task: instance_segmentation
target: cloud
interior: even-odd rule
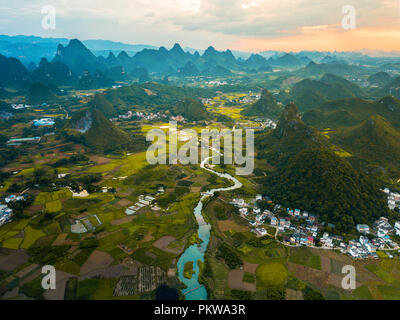
[[[349,34],[345,35],[340,27],[343,16],[342,7],[349,4],[348,0],[196,0],[101,0],[35,0],[0,0],[0,32],[10,34],[35,34],[43,36],[76,37],[83,39],[96,38],[109,39],[134,43],[149,43],[159,45],[171,45],[175,42],[181,42],[185,45],[201,48],[213,45],[220,49],[229,47],[238,48],[247,43],[258,44],[279,43],[284,44],[295,39],[306,39],[314,45],[320,38],[321,43],[326,43],[324,37],[330,37],[335,44],[341,44],[340,38],[349,39]],[[398,36],[397,30],[400,26],[400,8],[397,0],[352,0],[351,4],[356,8],[357,30],[356,34],[366,41],[365,48],[373,43],[362,30],[376,30],[374,34],[380,37]],[[41,29],[41,8],[51,3],[57,10],[57,29],[50,31]],[[302,43],[306,47],[308,43]]]

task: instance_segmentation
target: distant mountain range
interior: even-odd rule
[[[16,35],[16,36],[0,35],[0,54],[5,56],[18,58],[21,62],[27,66],[32,62],[38,64],[43,57],[49,60],[53,58],[59,44],[66,46],[71,39],[63,38],[46,38],[35,36]],[[377,58],[385,58],[389,61],[400,58],[400,52],[396,51],[387,52],[383,51],[365,49],[358,52],[300,51],[301,52],[286,52],[274,50],[260,52],[259,55],[267,59],[277,60],[281,58],[293,60],[292,56],[301,61],[312,61],[320,63],[330,63],[329,61],[345,63],[361,63],[370,62]],[[125,51],[131,56],[145,49],[158,49],[159,47],[148,44],[129,44],[107,40],[96,39],[92,40],[82,40],[82,43],[97,56],[107,56],[110,51],[117,56],[121,51]],[[240,60],[247,60],[254,52],[248,52],[232,50],[233,55]],[[202,56],[205,50],[184,47],[185,51],[193,54],[197,51]]]
[[[0,36],[0,53],[2,46],[7,49],[7,55],[0,54],[0,87],[9,87],[26,90],[34,83],[40,82],[46,85],[69,86],[81,89],[91,89],[116,85],[121,82],[130,83],[134,81],[144,83],[157,78],[159,82],[168,83],[168,77],[193,77],[198,76],[221,77],[244,73],[250,74],[278,72],[283,69],[292,73],[294,77],[315,78],[330,74],[329,80],[326,76],[320,80],[304,80],[294,85],[290,96],[283,94],[277,100],[284,103],[293,101],[299,106],[300,110],[311,109],[324,102],[335,98],[364,97],[364,91],[349,81],[339,78],[350,75],[354,77],[370,75],[371,69],[376,70],[376,74],[368,79],[369,85],[380,88],[371,89],[368,93],[371,97],[376,98],[391,94],[400,98],[399,84],[400,78],[393,78],[384,70],[400,67],[400,61],[387,58],[380,60],[368,60],[368,57],[355,53],[300,52],[296,53],[272,52],[268,54],[250,54],[247,59],[237,58],[231,50],[219,51],[211,46],[201,53],[197,51],[186,51],[177,43],[170,49],[163,47],[158,48],[144,45],[132,45],[116,42],[100,40],[81,41],[77,39],[69,40],[61,38],[49,39],[44,38],[19,36],[15,37]],[[24,56],[23,60],[7,56],[16,48],[22,49],[15,54],[21,56],[25,47],[28,52],[35,52],[42,55],[38,63],[22,63],[31,60]],[[373,64],[373,68],[350,63],[353,56],[361,57]],[[97,55],[91,48],[102,51],[103,55]],[[6,96],[10,93],[1,91],[1,96]],[[132,55],[128,53],[139,50]],[[41,49],[36,51],[38,45]]]
[[[116,56],[111,50],[106,57],[96,55],[77,39],[73,39],[66,44],[58,44],[53,58],[42,57],[38,66],[25,67],[18,59],[10,58],[0,55],[0,71],[0,85],[5,84],[9,86],[26,87],[33,82],[40,82],[55,85],[69,85],[87,89],[107,86],[111,86],[117,81],[128,81],[135,78],[142,82],[151,81],[151,73],[160,76],[175,76],[182,77],[203,75],[204,76],[229,76],[233,70],[251,72],[272,72],[272,66],[300,67],[310,60],[306,59],[299,59],[290,55],[286,55],[278,59],[267,59],[259,55],[253,54],[247,60],[237,59],[230,50],[218,51],[211,46],[201,55],[197,51],[193,53],[185,52],[180,45],[176,44],[169,50],[164,47],[157,49],[144,49],[133,56],[129,56],[126,51],[121,51]]]
[[[219,51],[210,45],[201,55],[197,50],[193,53],[185,52],[180,45],[176,44],[169,50],[164,47],[156,48],[145,48],[132,56],[122,49],[116,56],[112,50],[105,56],[96,56],[82,41],[75,39],[65,43],[64,39],[50,39],[53,45],[59,41],[53,57],[42,57],[38,65],[31,64],[27,67],[17,59],[0,55],[0,86],[8,83],[8,86],[27,87],[34,82],[56,85],[67,85],[87,89],[114,85],[117,81],[129,81],[135,79],[141,82],[151,81],[152,74],[163,77],[174,76],[180,77],[203,76],[230,76],[234,71],[254,73],[272,72],[274,68],[295,68],[300,73],[320,74],[327,71],[352,71],[360,67],[350,66],[335,58],[326,58],[327,64],[316,64],[306,56],[289,54],[266,58],[258,54],[252,54],[245,60],[241,58],[236,58],[231,50]],[[109,45],[112,49],[121,48],[134,48],[123,44],[97,40],[93,41],[86,41],[93,47],[101,49]],[[12,40],[16,43],[30,43],[35,40],[35,45],[48,44],[45,39],[39,38],[27,39],[23,37]]]
[[[45,38],[34,36],[22,36],[24,35],[14,36],[0,35],[0,54],[9,57],[13,57],[17,58],[22,62],[27,65],[32,62],[38,64],[42,58],[53,59],[59,44],[66,45],[69,43],[70,39],[62,38]],[[95,55],[100,55],[110,51],[118,52],[122,51],[126,51],[133,55],[135,53],[145,49],[156,49],[157,47],[150,45],[145,45],[139,44],[135,45],[105,40],[85,40],[81,42],[90,50],[93,51]]]

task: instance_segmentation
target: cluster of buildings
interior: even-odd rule
[[[280,218],[279,222],[278,231],[288,233],[290,234],[283,237],[283,243],[289,243],[296,246],[300,245],[303,246],[315,246],[318,238],[319,229],[322,225],[319,224],[315,215],[311,214],[306,211],[302,211],[299,209],[294,209],[287,208],[286,213],[290,216],[285,218]],[[274,212],[278,212],[282,209],[279,205],[274,208]],[[301,224],[292,224],[290,219],[294,219],[299,222]]]
[[[176,116],[172,116],[170,119],[174,121],[182,122],[186,120],[185,119],[182,115],[178,115]]]
[[[128,111],[128,112],[122,115],[120,115],[117,117],[110,119],[110,121],[115,121],[123,119],[127,120],[128,119],[136,118],[142,120],[159,120],[168,117],[164,114],[159,112],[157,113],[149,113],[141,112],[135,111],[137,112]]]
[[[383,191],[387,194],[388,204],[389,209],[392,210],[396,209],[396,208],[400,209],[400,195],[399,193],[391,192],[390,189],[386,188]]]
[[[201,98],[200,100],[202,104],[207,105],[212,103],[214,101],[210,98]]]
[[[55,122],[53,119],[49,118],[43,118],[41,119],[37,119],[33,120],[33,125],[36,127],[48,126],[52,126],[56,123]]]
[[[157,211],[162,210],[155,203],[154,205],[155,197],[147,195],[147,196],[144,195],[140,195],[138,201],[133,205],[129,207],[125,210],[125,214],[129,216],[134,215],[141,209],[146,207],[151,206],[151,209]],[[157,195],[161,195],[165,192],[163,186],[158,189]]]
[[[316,241],[315,240],[318,234],[318,227],[316,223],[316,217],[306,212],[302,212],[298,209],[285,209],[290,217],[278,217],[283,207],[279,205],[275,205],[273,212],[267,210],[261,211],[258,207],[257,202],[261,200],[266,200],[267,202],[271,202],[270,197],[262,197],[262,195],[257,195],[254,201],[254,205],[253,206],[246,204],[243,199],[233,199],[230,203],[239,208],[239,213],[249,221],[250,226],[255,227],[254,232],[262,236],[268,234],[262,226],[262,225],[266,224],[268,219],[271,226],[277,229],[277,232],[285,233],[286,234],[283,239],[285,243],[290,243],[296,245],[310,245],[314,246]],[[298,226],[291,223],[291,217],[305,221],[305,225]]]
[[[26,138],[16,138],[10,139],[7,143],[6,142],[7,146],[19,146],[26,143],[31,144],[38,143],[41,141],[41,137],[30,137]]]
[[[350,240],[348,245],[346,248],[342,248],[341,251],[343,253],[347,253],[351,258],[356,259],[360,259],[373,258],[377,259],[379,258],[376,252],[376,248],[374,244],[370,241],[368,237],[364,236],[359,236],[361,237],[357,240]]]
[[[252,93],[250,92],[248,93],[250,94],[244,97],[240,100],[240,103],[246,104],[253,103],[260,99],[261,98],[261,94],[252,95]]]
[[[0,203],[0,226],[2,226],[11,221],[13,216],[13,210],[7,206],[9,203],[13,202],[26,200],[26,196],[24,195],[17,196],[15,195],[10,195],[4,198],[5,205]]]
[[[13,211],[6,205],[4,205],[0,204],[0,226],[1,226],[11,221],[13,215]]]
[[[86,233],[86,232],[90,231],[94,231],[98,226],[102,225],[102,223],[100,219],[99,219],[97,215],[90,215],[92,216],[87,216],[83,218],[77,220],[76,219],[72,225],[71,223],[71,233],[80,234]],[[90,218],[94,218],[92,220],[92,222]],[[95,223],[95,225],[92,224]]]
[[[47,107],[50,106],[46,103],[43,103],[39,105],[31,105],[20,103],[16,103],[18,104],[11,104],[11,107],[15,110],[20,110],[24,109],[33,108]]]
[[[228,81],[221,81],[214,80],[206,82],[207,85],[212,86],[221,86],[229,84],[226,82]]]
[[[24,195],[18,196],[12,194],[12,195],[7,196],[4,200],[6,204],[11,203],[9,202],[21,201],[26,200],[26,197]]]
[[[362,234],[359,239],[351,240],[346,243],[342,236],[335,235],[331,235],[327,232],[322,233],[321,229],[325,226],[324,222],[319,223],[316,215],[310,213],[299,209],[285,209],[279,204],[275,205],[272,212],[268,210],[261,210],[258,206],[258,201],[263,200],[272,203],[269,197],[264,197],[258,194],[254,200],[250,201],[254,204],[248,204],[242,199],[233,199],[230,203],[237,207],[241,216],[248,220],[253,232],[260,236],[269,235],[264,226],[268,224],[276,229],[276,235],[282,233],[284,245],[297,246],[320,247],[326,249],[333,249],[340,250],[343,254],[347,254],[354,259],[379,258],[376,252],[378,250],[399,250],[400,246],[396,242],[391,239],[390,235],[394,233],[400,236],[400,221],[395,223],[394,228],[389,222],[387,218],[382,217],[375,221],[372,228],[364,224],[357,224],[357,231]],[[335,228],[334,224],[327,224],[328,227]]]
[[[346,249],[342,250],[343,253],[348,253],[353,259],[378,258],[376,251],[379,250],[399,250],[399,245],[391,239],[390,235],[395,231],[398,236],[400,233],[400,222],[396,222],[394,229],[386,217],[381,217],[374,222],[372,230],[368,225],[362,224],[357,225],[357,230],[363,234],[358,240],[350,240]],[[394,257],[388,253],[389,259]],[[371,235],[368,238],[367,235]]]
[[[29,108],[33,107],[31,105],[21,104],[12,104],[11,107],[15,110],[19,110]]]
[[[276,129],[278,123],[268,118],[264,119],[265,118],[257,118],[253,121],[260,122],[263,128],[267,128]]]

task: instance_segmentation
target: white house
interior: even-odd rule
[[[265,228],[256,228],[256,232],[261,236],[263,236],[267,235],[267,232]]]
[[[384,230],[380,229],[378,229],[377,234],[378,237],[380,238],[384,238],[386,236],[386,232]]]
[[[242,207],[246,204],[245,203],[244,199],[234,199],[233,198],[232,203],[237,206]]]
[[[398,235],[399,237],[400,233],[400,222],[396,222],[395,225],[396,235]]]
[[[370,231],[369,226],[365,224],[358,224],[357,227],[357,231],[361,233],[368,234]]]

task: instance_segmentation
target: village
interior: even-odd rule
[[[5,204],[0,203],[0,227],[12,221],[13,217],[13,211],[9,206],[10,203],[18,201],[22,201],[27,200],[25,196],[21,194],[21,195],[18,196],[14,195],[10,195],[4,198],[4,202]]]
[[[6,205],[0,204],[0,226],[2,226],[11,221],[13,215],[13,211]]]
[[[164,114],[160,112],[154,113],[149,113],[136,111],[136,112],[129,111],[124,114],[114,118],[111,118],[110,121],[114,122],[122,119],[123,120],[135,119],[152,121],[155,120],[159,120],[167,118],[168,117]]]
[[[240,216],[248,221],[253,233],[260,237],[270,236],[282,244],[291,247],[298,247],[303,246],[320,249],[329,250],[336,250],[351,257],[353,259],[380,259],[379,253],[384,254],[390,259],[394,258],[390,251],[395,251],[400,252],[400,247],[398,243],[393,240],[393,236],[400,236],[400,221],[395,222],[394,226],[391,225],[386,217],[381,217],[373,223],[372,227],[365,224],[359,224],[355,227],[360,235],[358,239],[353,239],[346,242],[343,236],[331,234],[325,231],[327,227],[334,228],[335,226],[329,223],[319,222],[317,215],[298,209],[285,208],[278,204],[274,205],[272,210],[263,210],[259,207],[262,200],[272,205],[272,200],[267,196],[263,196],[259,194],[247,203],[244,199],[233,199],[230,203],[238,208]],[[390,209],[400,208],[400,194],[394,193],[387,189],[383,190],[388,196],[388,204]],[[272,234],[266,230],[274,230],[276,234]]]

